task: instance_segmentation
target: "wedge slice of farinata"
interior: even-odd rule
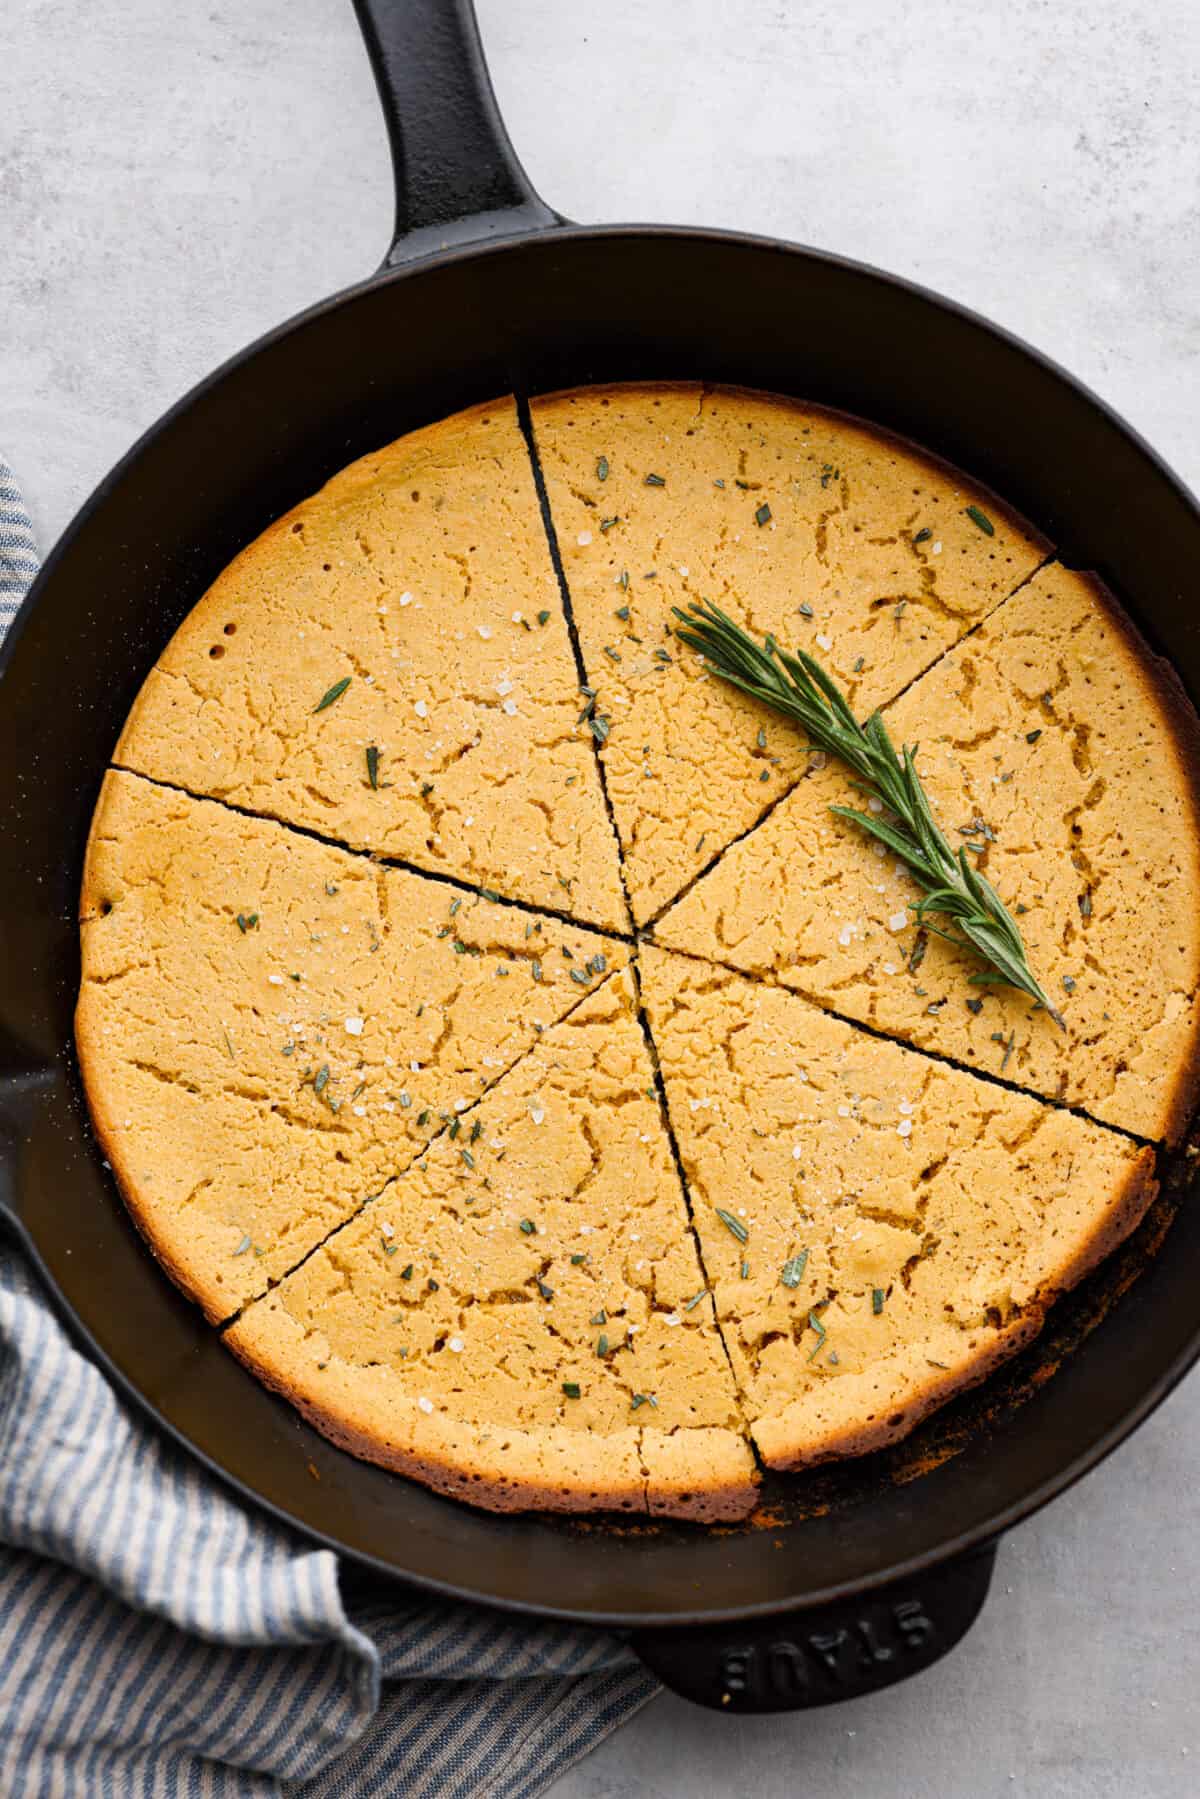
[[[1044,541],[983,490],[912,446],[846,418],[776,397],[697,385],[642,384],[573,391],[532,402],[534,432],[599,725],[608,790],[619,830],[631,903],[639,924],[651,917],[790,786],[805,767],[805,748],[791,728],[731,689],[708,680],[671,636],[672,609],[700,596],[715,600],[756,634],[771,632],[816,654],[861,708],[869,709],[898,692],[1029,575],[1047,553]]]
[[[536,1048],[402,1176],[266,1297],[253,1303],[225,1335],[230,1347],[338,1443],[448,1493],[492,1509],[618,1510],[710,1519],[741,1517],[755,1501],[754,1463],[692,1237],[628,978],[619,972],[541,1039]]]
[[[114,760],[149,776],[320,832],[328,837],[611,928],[626,922],[615,841],[606,813],[574,661],[527,453],[509,398],[420,430],[351,465],[264,532],[225,569],[180,626],[140,691]]]
[[[1144,1137],[1173,1139],[1183,1127],[1197,1093],[1200,968],[1200,839],[1196,802],[1198,758],[1194,718],[1179,689],[1096,582],[1053,565],[1042,572],[884,713],[894,743],[916,744],[919,773],[937,818],[953,844],[962,844],[1016,913],[1032,966],[1062,1015],[1062,1027],[1010,987],[970,985],[980,963],[918,924],[913,908],[921,892],[894,856],[828,807],[864,804],[847,770],[833,760],[804,779],[763,824],[738,844],[655,926],[658,941],[779,981],[854,1019],[1075,1106]]]
[[[1036,1333],[1053,1298],[1075,1283],[1136,1225],[1155,1192],[1153,1152],[1116,1132],[860,1031],[791,994],[701,962],[650,949],[642,956],[642,980],[699,1238],[725,1340],[757,1448],[768,1466],[785,1469],[876,1449],[901,1436],[958,1390],[976,1382]]]
[[[313,841],[271,821],[249,818],[122,772],[106,779],[91,833],[82,894],[82,978],[76,1034],[93,1117],[133,1214],[163,1263],[214,1319],[224,1318],[287,1269],[411,1161],[458,1111],[463,1111],[627,955],[622,942]]]

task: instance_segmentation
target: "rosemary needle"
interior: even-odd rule
[[[959,947],[973,951],[989,968],[968,978],[975,984],[1010,984],[1039,1003],[1061,1028],[1064,1022],[1032,972],[1018,926],[994,887],[968,859],[963,846],[955,853],[937,824],[916,770],[914,749],[906,745],[898,756],[878,710],[861,726],[835,683],[811,655],[784,651],[770,635],[761,644],[716,605],[694,601],[688,611],[673,609],[680,624],[675,635],[702,655],[712,672],[803,727],[813,745],[837,756],[854,770],[867,793],[882,802],[890,818],[839,805],[830,807],[891,849],[913,873],[925,893],[914,909],[918,924]],[[944,930],[927,922],[932,911],[955,921],[957,931]]]

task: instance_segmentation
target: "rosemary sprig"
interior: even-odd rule
[[[1010,984],[1038,1002],[1061,1028],[1063,1021],[1032,972],[1017,924],[994,887],[969,861],[964,846],[955,853],[936,822],[916,770],[915,748],[906,745],[898,755],[878,710],[861,726],[835,683],[811,655],[783,650],[770,635],[761,645],[719,607],[702,600],[685,611],[675,607],[678,637],[702,655],[713,673],[805,728],[811,744],[837,756],[854,770],[864,791],[882,802],[890,818],[843,806],[829,808],[884,844],[912,871],[925,893],[913,910],[923,928],[977,955],[989,967],[968,977],[973,984]],[[930,912],[941,913],[958,925],[955,932],[928,923]]]

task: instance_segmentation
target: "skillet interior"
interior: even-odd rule
[[[615,1526],[476,1514],[340,1454],[245,1374],[159,1272],[135,1236],[89,1133],[70,1043],[78,971],[75,907],[83,845],[105,761],[130,704],[161,644],[235,550],[354,456],[475,400],[614,378],[697,378],[755,386],[842,407],[911,436],[991,484],[1051,537],[1064,561],[1101,572],[1195,695],[1200,689],[1200,640],[1186,582],[1200,562],[1200,520],[1193,504],[1146,448],[1072,382],[997,331],[925,293],[848,263],[766,242],[698,232],[564,229],[519,243],[451,254],[313,310],[196,389],[114,472],[55,552],[6,648],[0,747],[18,777],[0,785],[6,980],[0,990],[0,1203],[13,1210],[49,1276],[110,1367],[161,1420],[240,1487],[348,1553],[422,1584],[516,1606],[629,1623],[740,1615],[860,1589],[988,1537],[1068,1483],[1142,1418],[1200,1351],[1194,1296],[1200,1229],[1193,1207],[1181,1206],[1164,1256],[1153,1257],[1190,1162],[1178,1157],[1175,1183],[1132,1243],[1055,1316],[1043,1339],[979,1394],[962,1399],[886,1455],[778,1483],[769,1493],[779,1528],[713,1535],[674,1524]]]

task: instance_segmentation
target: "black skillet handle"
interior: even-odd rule
[[[857,1599],[749,1623],[696,1629],[676,1628],[634,1634],[632,1645],[643,1663],[676,1693],[696,1703],[727,1712],[754,1713],[805,1709],[863,1695],[902,1680],[928,1667],[958,1643],[975,1620],[989,1591],[997,1545],[991,1544],[940,1567]]]
[[[537,196],[514,152],[499,112],[483,54],[472,0],[353,0],[381,97],[389,135],[396,188],[396,232],[383,266],[389,268],[449,245],[492,237],[516,236],[565,222]]]

